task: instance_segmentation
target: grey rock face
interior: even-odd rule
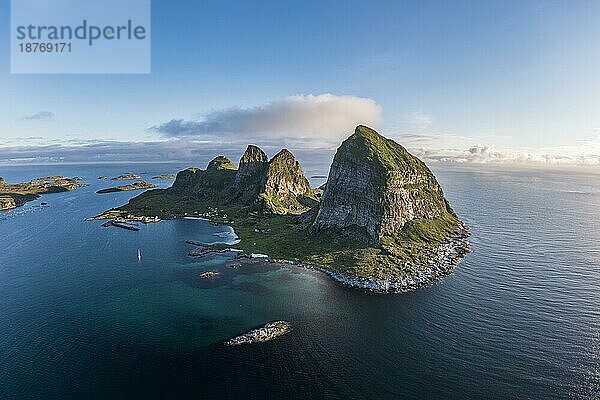
[[[269,162],[268,157],[263,150],[256,146],[252,145],[248,145],[248,146],[240,160],[235,180],[235,185],[238,186],[258,175],[262,175],[264,173],[265,169]]]
[[[339,229],[354,225],[365,228],[373,242],[379,242],[382,237],[400,231],[406,222],[419,218],[434,219],[447,209],[442,190],[430,170],[419,160],[410,154],[400,145],[380,135],[367,127],[359,126],[353,135],[343,142],[335,155],[324,194],[312,228],[318,230],[333,228]]]
[[[269,163],[264,182],[259,198],[260,208],[264,211],[276,214],[299,214],[316,205],[317,201],[311,189],[308,181],[304,175],[299,163],[287,149],[282,149]]]
[[[253,145],[249,145],[240,160],[239,165],[231,191],[230,196],[238,201],[249,203],[255,202],[264,185],[265,177],[269,162],[268,157],[263,150],[258,147]]]
[[[432,173],[425,173],[413,171],[399,172],[392,171],[388,173],[386,189],[382,197],[383,211],[378,232],[379,236],[388,235],[398,231],[409,221],[416,219],[433,219],[440,216],[443,211],[448,211],[447,204],[444,199],[443,191]]]
[[[374,172],[368,166],[344,148],[340,147],[337,152],[330,170],[329,177],[313,227],[317,230],[332,228],[343,228],[353,225],[366,227],[370,237],[375,237],[378,223],[378,216],[382,214],[382,200],[374,185]]]
[[[263,192],[267,193],[271,193],[277,196],[294,195],[300,195],[305,194],[310,191],[310,185],[302,170],[300,165],[291,152],[286,149],[282,149],[269,163],[264,186]]]

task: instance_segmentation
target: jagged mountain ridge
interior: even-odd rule
[[[210,162],[205,170],[194,168],[189,168],[178,173],[175,182],[169,190],[175,193],[222,204],[250,205],[261,211],[276,214],[296,214],[305,211],[316,204],[316,198],[298,162],[289,150],[283,149],[270,160],[264,152],[257,146],[249,145],[240,160],[238,169],[226,156],[218,156]]]

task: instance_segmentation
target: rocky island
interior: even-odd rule
[[[78,182],[81,178],[77,177],[73,178],[69,178],[62,176],[49,176],[36,179],[32,181],[14,184],[10,184],[0,177],[0,210],[7,210],[24,205],[27,202],[37,199],[43,194],[64,192],[87,186]]]
[[[266,324],[262,327],[252,330],[244,334],[231,339],[223,343],[227,346],[236,346],[244,344],[258,343],[272,340],[291,331],[291,327],[289,323],[285,321],[274,321]]]
[[[200,278],[205,279],[207,279],[216,278],[220,276],[220,273],[216,271],[207,271],[200,274]]]
[[[124,206],[108,211],[107,215],[148,215],[171,218],[193,215],[205,217],[216,223],[226,223],[234,228],[241,241],[237,246],[247,254],[266,254],[271,262],[280,262],[321,270],[343,284],[376,292],[402,292],[429,284],[450,273],[469,250],[467,229],[452,209],[435,177],[426,165],[400,145],[365,126],[358,126],[353,134],[341,144],[335,155],[326,184],[318,189],[311,188],[298,162],[288,150],[283,149],[271,159],[257,146],[248,146],[237,167],[223,155],[213,159],[205,170],[190,168],[178,173],[171,188],[150,190],[132,199]]]
[[[156,185],[143,181],[139,181],[132,184],[125,185],[109,188],[99,190],[95,193],[101,194],[119,192],[123,191],[127,191],[156,188]]]
[[[176,178],[176,174],[163,174],[159,175],[152,177],[152,179],[163,180],[167,180]]]
[[[126,173],[113,178],[111,179],[114,180],[136,180],[142,178],[138,175],[133,173]]]

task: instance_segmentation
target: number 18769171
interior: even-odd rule
[[[20,43],[19,46],[21,52],[26,53],[55,53],[72,52],[71,43],[50,43],[28,42],[26,43]]]

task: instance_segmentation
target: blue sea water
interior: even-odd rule
[[[132,170],[147,180],[157,174],[175,172],[185,166],[172,164],[74,165],[0,167],[0,175],[12,183],[52,174],[79,175],[91,186],[71,192],[47,195],[13,211],[0,213],[0,399],[398,399],[594,399],[600,397],[600,175],[571,172],[445,167],[434,170],[458,215],[471,227],[473,250],[452,274],[434,286],[401,295],[373,295],[341,287],[322,274],[289,267],[281,268],[266,265],[229,269],[224,258],[190,259],[185,240],[214,241],[229,231],[201,220],[178,220],[146,225],[138,232],[100,227],[101,221],[84,222],[84,218],[124,203],[136,193],[127,192],[99,195],[94,192],[116,182],[97,180],[100,175],[114,176]],[[224,340],[275,319],[289,320],[295,329],[287,335],[268,343],[230,348],[222,345]],[[213,282],[199,279],[200,272],[217,269],[224,275]]]

